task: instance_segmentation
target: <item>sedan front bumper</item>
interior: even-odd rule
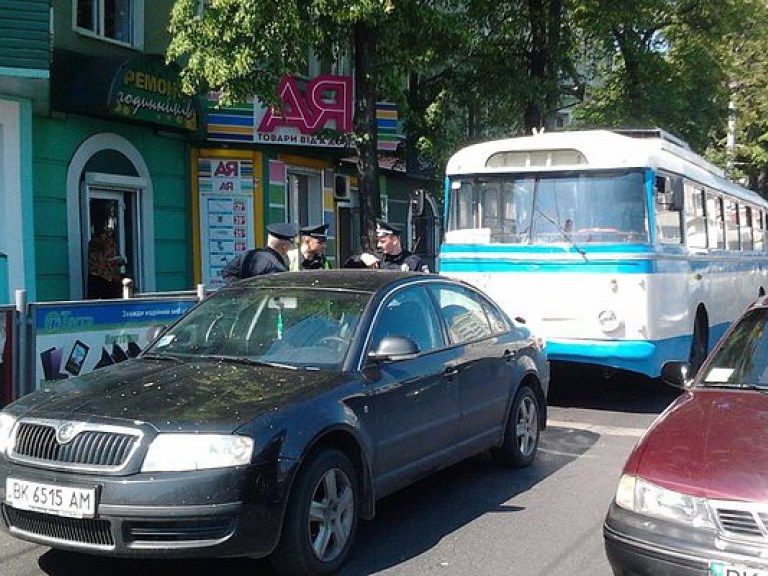
[[[126,476],[110,476],[39,470],[8,463],[0,468],[1,528],[19,538],[51,547],[112,556],[133,557],[163,557],[266,556],[274,549],[280,534],[284,505],[274,497],[274,466],[254,466],[185,472],[142,474]],[[6,481],[8,477],[51,486],[95,487],[97,496],[96,514],[92,517],[78,518],[12,507],[6,499]]]
[[[715,530],[693,528],[638,514],[619,507],[613,502],[610,507],[603,526],[604,544],[607,558],[615,574],[625,576],[705,576],[710,573],[710,566],[720,566],[737,567],[751,574],[756,571],[768,571],[768,559],[760,554],[768,553],[768,548],[720,541]]]

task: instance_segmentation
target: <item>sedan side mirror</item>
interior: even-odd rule
[[[687,389],[692,385],[695,373],[690,363],[681,361],[666,362],[662,367],[661,376],[662,380],[667,384],[676,388]]]
[[[418,345],[412,340],[406,337],[391,335],[383,338],[376,349],[368,353],[368,358],[376,362],[396,361],[414,358],[418,356],[420,352]]]

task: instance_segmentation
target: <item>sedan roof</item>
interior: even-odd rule
[[[437,278],[447,281],[453,280],[433,274],[428,275],[420,272],[413,272],[349,269],[340,269],[338,270],[323,270],[294,272],[270,274],[254,277],[238,282],[231,286],[249,286],[256,285],[266,287],[344,289],[374,293],[384,286],[409,278]]]

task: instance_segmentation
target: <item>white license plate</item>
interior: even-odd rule
[[[7,504],[15,508],[62,516],[81,518],[94,516],[96,509],[96,488],[79,488],[33,482],[7,477],[6,482],[6,492],[5,499]]]
[[[708,576],[768,576],[768,570],[751,568],[735,565],[731,565],[720,563],[712,562],[709,566]]]

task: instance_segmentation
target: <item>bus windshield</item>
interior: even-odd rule
[[[540,174],[510,174],[454,177],[451,182],[449,219],[445,242],[450,243],[550,244],[555,243],[649,243],[644,176],[642,170],[620,172]]]

